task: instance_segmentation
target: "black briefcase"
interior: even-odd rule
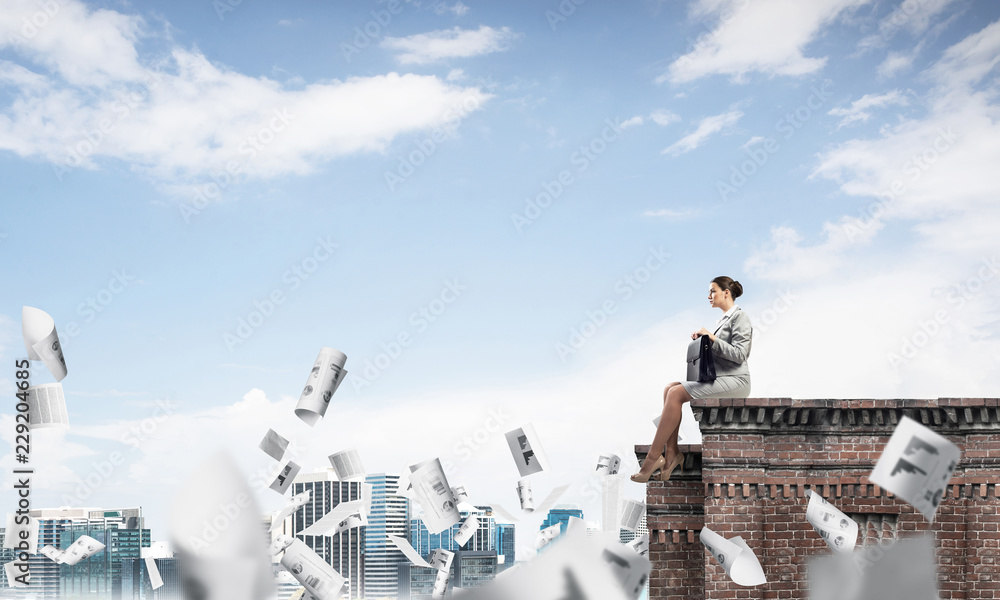
[[[714,382],[716,378],[716,371],[714,361],[714,357],[711,351],[711,339],[706,335],[702,335],[690,343],[687,350],[687,381],[708,382]]]

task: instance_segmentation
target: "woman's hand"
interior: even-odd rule
[[[714,344],[715,338],[714,334],[713,334],[703,327],[698,331],[691,334],[691,339],[693,340],[702,335],[707,335]]]

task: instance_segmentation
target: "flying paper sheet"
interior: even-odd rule
[[[18,563],[11,561],[4,564],[4,568],[7,580],[9,583],[10,587],[26,587],[31,583],[30,571],[28,571],[28,563],[19,563],[24,566],[25,571],[22,572],[18,567]],[[24,577],[27,581],[16,579],[19,577]]]
[[[149,577],[152,589],[155,590],[163,585],[163,581],[157,565],[154,558],[150,557],[143,558],[145,564],[147,573]]]
[[[412,546],[406,539],[398,536],[388,535],[387,537],[404,555],[410,562],[417,566],[423,567],[432,568],[431,564],[426,561]]]
[[[869,477],[870,481],[879,485],[905,500],[932,522],[946,486],[961,457],[961,450],[947,439],[905,415],[899,422]]]
[[[282,522],[299,508],[309,502],[311,498],[311,489],[304,492],[290,497],[289,501],[273,519],[269,531],[273,531],[281,526]]]
[[[856,543],[858,532],[858,524],[813,490],[807,490],[806,493],[809,498],[806,515],[808,521],[833,550],[846,553],[852,552]]]
[[[349,449],[332,454],[328,457],[338,479],[342,481],[346,481],[355,478],[364,477],[365,471],[361,461],[359,453],[356,449]]]
[[[615,454],[608,455],[601,455],[598,459],[596,470],[598,475],[614,475],[618,473],[621,462],[621,458]]]
[[[505,436],[513,458],[517,466],[521,478],[542,471],[549,470],[549,463],[531,423],[522,427],[506,433]]]
[[[729,540],[716,533],[707,527],[703,527],[700,533],[700,540],[709,552],[717,561],[734,583],[743,586],[753,586],[766,583],[764,572],[752,550],[748,547],[741,537],[737,536]]]
[[[67,427],[69,423],[63,388],[61,383],[48,383],[27,387],[28,416],[31,429],[38,429],[52,427]]]
[[[532,510],[525,510],[525,512],[532,513],[545,513],[553,506],[567,489],[569,489],[569,485],[562,485],[555,488],[548,494],[541,504]],[[498,503],[488,503],[491,508],[501,522],[513,523],[519,521],[519,518],[513,515]]]
[[[345,354],[328,347],[323,347],[320,351],[308,378],[295,410],[295,414],[308,425],[312,426],[324,416],[329,406],[330,400],[345,377],[347,372],[344,368],[347,358]]]
[[[543,529],[537,534],[535,543],[536,549],[540,549],[544,547],[559,536],[561,532],[561,524],[557,523],[553,525]]]
[[[27,515],[18,515],[14,513],[8,513],[7,516],[3,548],[10,549],[15,549],[22,540],[27,542],[27,548],[18,549],[25,551],[29,554],[34,554],[38,552],[37,548],[38,538],[39,524],[38,520]],[[27,537],[22,537],[22,531],[27,531]]]
[[[522,479],[517,482],[517,492],[521,509],[526,512],[532,512],[534,507],[530,482],[528,479]]]
[[[450,580],[450,569],[445,570],[438,570],[432,590],[432,600],[438,600],[444,598],[445,594],[447,591]]]
[[[188,590],[189,598],[197,596],[213,600],[264,600],[274,593],[273,577],[261,526],[261,516],[252,490],[233,459],[223,452],[210,457],[194,474],[178,487],[171,510],[170,527],[171,546],[176,549],[178,572],[183,590]]]
[[[636,553],[644,556],[648,554],[649,546],[649,535],[648,533],[634,539],[626,545],[636,552]]]
[[[104,544],[86,535],[82,535],[77,539],[65,551],[48,545],[43,547],[40,552],[59,564],[75,565],[105,548]]]
[[[634,532],[639,526],[642,518],[645,514],[646,506],[644,502],[640,502],[630,499],[626,499],[622,502],[620,526]]]
[[[445,571],[450,570],[455,554],[456,553],[440,548],[438,548],[433,550],[429,560],[430,566],[440,571],[444,570]]]
[[[42,360],[50,372],[57,381],[61,381],[67,375],[67,368],[54,323],[52,317],[40,309],[24,306],[22,310],[22,333],[29,360]]]
[[[475,510],[475,506],[471,504],[469,495],[464,485],[460,485],[452,487],[452,493],[455,498],[457,507],[461,510],[470,511]]]
[[[295,477],[299,472],[301,467],[294,462],[290,461],[282,467],[269,487],[281,494],[285,493],[291,485]]]
[[[474,515],[469,515],[460,527],[458,532],[455,536],[455,542],[459,547],[464,546],[479,528],[479,523],[478,518]]]
[[[460,515],[452,492],[439,459],[437,458],[410,466],[409,482],[412,486],[413,499],[422,507],[423,511],[421,516],[430,533],[436,534],[460,522]]]
[[[277,461],[281,461],[290,442],[272,429],[269,429],[267,433],[259,445],[259,448]]]
[[[308,593],[320,600],[336,600],[343,592],[347,582],[333,567],[321,558],[301,540],[295,539],[284,551],[280,563],[299,583],[303,585]]]
[[[889,545],[877,545],[858,548],[851,553],[840,553],[810,557],[808,564],[809,600],[939,600],[933,535],[925,535],[901,539]]]
[[[363,500],[355,500],[340,503],[307,528],[295,534],[301,536],[321,536],[325,535],[332,536],[343,530],[351,528],[346,526],[345,521],[355,522],[358,518],[350,519],[354,515],[360,515],[363,510]]]
[[[602,552],[602,556],[612,568],[622,587],[632,600],[637,600],[644,590],[651,568],[650,561],[644,556],[635,552],[625,545],[612,543],[606,546]]]

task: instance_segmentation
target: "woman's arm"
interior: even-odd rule
[[[745,362],[749,354],[751,345],[752,329],[748,317],[741,311],[737,311],[733,316],[731,323],[732,337],[728,342],[716,335],[712,345],[712,352],[721,358],[739,364]]]

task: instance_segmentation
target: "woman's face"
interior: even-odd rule
[[[725,298],[729,297],[728,292],[722,290],[714,281],[710,285],[708,299],[712,307],[720,307]]]

